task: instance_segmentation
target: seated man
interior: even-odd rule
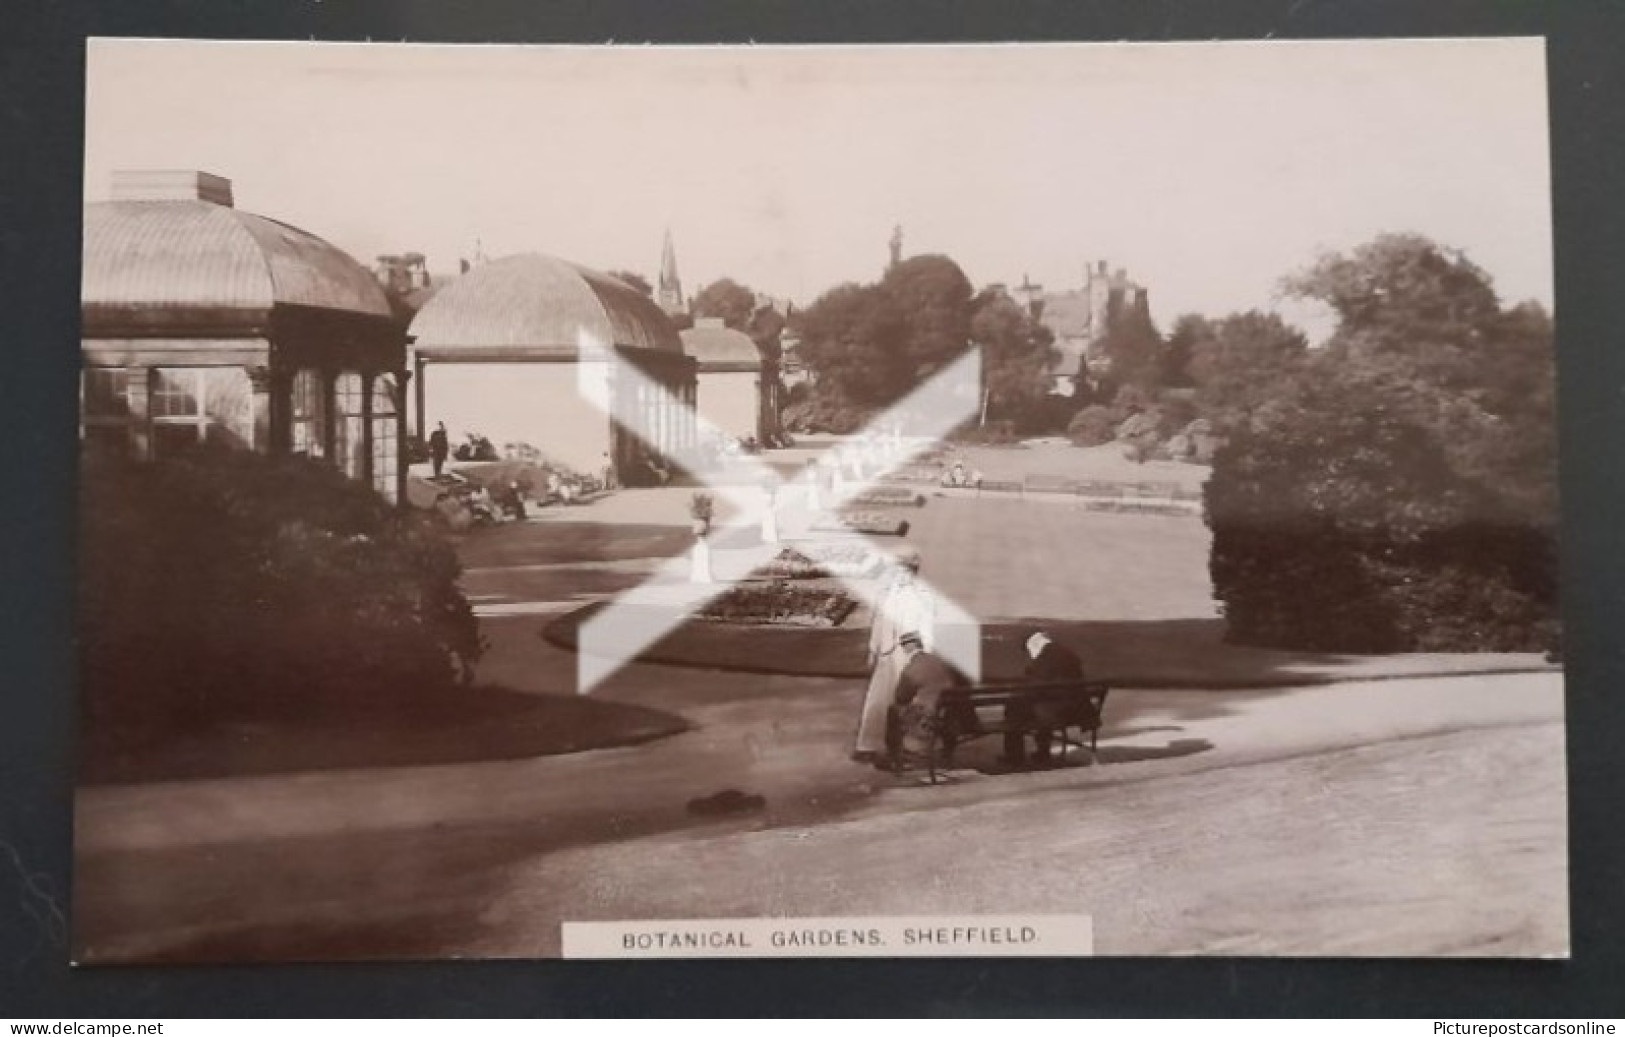
[[[500,492],[500,496],[493,495],[504,514],[516,520],[524,520],[527,516],[522,487],[517,481],[510,481]]]
[[[1004,718],[1007,726],[1014,728],[1005,732],[1003,762],[1016,768],[1027,763],[1024,729],[1030,729],[1035,745],[1034,762],[1042,767],[1051,761],[1052,730],[1066,720],[1058,715],[1056,706],[1016,702],[1006,706]],[[1023,675],[1027,683],[1043,683],[1085,680],[1083,664],[1077,653],[1053,640],[1043,631],[1035,631],[1026,639],[1025,646],[1029,659]]]
[[[887,757],[891,769],[901,769],[906,755],[921,756],[929,751],[937,707],[944,692],[968,683],[963,675],[936,655],[923,649],[921,636],[916,632],[907,632],[899,638],[898,644],[905,658],[888,718],[886,734]],[[964,730],[973,729],[977,723],[974,712],[967,706],[963,713],[949,718],[947,723]]]

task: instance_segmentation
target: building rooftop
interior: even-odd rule
[[[229,180],[195,172],[146,171],[115,177],[114,201],[91,203],[85,211],[81,297],[87,330],[104,323],[164,327],[205,321],[212,325],[261,324],[274,307],[289,306],[386,318],[391,316],[390,302],[370,271],[340,249],[299,228],[233,208]]]
[[[433,292],[413,319],[410,330],[418,350],[446,351],[518,350],[531,354],[575,357],[583,332],[606,345],[681,353],[684,345],[674,324],[653,300],[610,276],[555,257],[528,252],[484,263]]]
[[[762,369],[762,358],[754,341],[745,333],[729,328],[718,318],[699,318],[693,327],[681,333],[682,344],[686,352],[698,362],[700,372],[717,371],[754,371]]]

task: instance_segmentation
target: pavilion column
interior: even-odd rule
[[[425,385],[426,364],[423,356],[415,356],[414,361],[415,370],[406,373],[413,385],[416,430],[419,437],[426,443],[428,434],[426,414]],[[398,408],[404,414],[405,406]]]
[[[409,507],[406,488],[407,464],[407,453],[406,449],[408,410],[406,404],[408,383],[415,381],[412,370],[401,370],[397,377],[397,383],[394,389],[396,450],[394,470],[391,476],[395,485],[395,499],[398,507],[405,509]]]
[[[662,386],[668,390],[659,394],[659,405],[661,417],[660,427],[661,433],[660,437],[661,453],[667,460],[675,454],[675,424],[674,401],[671,395],[669,386]]]
[[[692,378],[683,385],[683,392],[686,404],[684,419],[686,445],[689,450],[695,450],[698,446],[698,429],[696,417],[697,399],[696,382]]]
[[[665,396],[660,391],[656,382],[656,387],[652,389],[652,394],[655,414],[656,452],[663,458],[668,456],[667,439],[668,416]]]
[[[362,400],[362,469],[361,482],[370,487],[374,487],[374,456],[373,395],[376,381],[381,375],[368,371],[363,371],[361,384]]]
[[[689,403],[689,412],[688,423],[691,446],[697,449],[699,445],[698,406],[697,391],[697,379],[693,379],[686,385]]]
[[[150,460],[152,456],[150,405],[150,388],[152,377],[152,369],[145,367],[136,367],[131,369],[127,384],[128,425],[131,451],[135,457],[141,460]]]
[[[262,364],[247,368],[250,385],[251,448],[258,453],[268,454],[273,452],[272,429],[272,392],[273,380],[270,368]]]
[[[673,429],[674,449],[680,453],[687,451],[686,422],[686,385],[680,382],[673,385],[672,390],[674,431]]]
[[[655,387],[643,381],[643,441],[653,455],[660,458],[660,393],[655,392]]]

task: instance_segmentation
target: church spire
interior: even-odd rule
[[[673,238],[669,228],[665,231],[660,270],[658,278],[657,300],[660,306],[669,314],[674,315],[684,311],[685,303],[677,268]]]

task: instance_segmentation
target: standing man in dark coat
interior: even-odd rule
[[[440,478],[444,465],[449,453],[449,440],[443,422],[438,422],[435,430],[431,433],[428,443],[433,469],[434,478]]]
[[[1015,728],[1004,734],[1004,762],[1011,766],[1024,766],[1027,762],[1025,737],[1019,728],[1024,725],[1036,725],[1032,732],[1035,748],[1033,760],[1039,766],[1047,765],[1051,760],[1052,727],[1062,719],[1056,713],[1057,706],[1016,702],[1005,707],[1006,724]],[[1052,639],[1043,631],[1036,631],[1026,639],[1025,646],[1029,659],[1024,672],[1024,680],[1028,683],[1084,682],[1085,676],[1082,661],[1076,652]]]

